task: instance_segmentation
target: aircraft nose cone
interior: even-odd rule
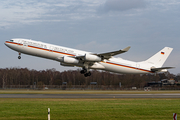
[[[6,41],[4,44],[8,47],[10,47],[9,43]]]
[[[8,43],[7,42],[3,43],[7,46],[8,46]]]

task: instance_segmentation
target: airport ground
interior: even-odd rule
[[[68,98],[70,99],[64,98],[0,98],[0,105],[1,103],[0,112],[1,110],[0,119],[3,120],[36,120],[47,119],[47,108],[51,108],[51,119],[54,120],[73,120],[97,120],[101,119],[110,120],[152,120],[167,120],[172,119],[173,113],[180,114],[179,107],[180,109],[180,98]],[[43,91],[43,90],[38,91],[26,90],[0,90],[0,96],[8,94],[11,95],[23,95],[27,94],[34,95],[64,95],[75,95],[73,96],[80,95],[101,95],[108,96],[112,94],[117,95],[122,94],[131,96],[132,95],[161,95],[165,94],[172,95],[179,95],[180,91],[61,91],[47,90]]]
[[[3,90],[0,90],[0,94],[180,94],[180,90],[155,90],[151,91],[137,90],[40,90],[24,89],[7,89]]]

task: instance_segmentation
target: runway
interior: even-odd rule
[[[120,98],[180,98],[180,94],[0,94],[0,98],[52,98],[69,99],[82,99],[80,98],[87,99],[99,99]]]

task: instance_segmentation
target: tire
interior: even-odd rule
[[[87,72],[89,73],[85,73],[84,76],[86,77],[91,76],[91,72]]]
[[[87,72],[86,74],[84,74],[85,77],[89,77],[88,76]]]
[[[80,71],[81,74],[85,74],[87,71],[88,70],[84,69]]]
[[[86,73],[89,75],[87,76],[91,76],[91,72]]]

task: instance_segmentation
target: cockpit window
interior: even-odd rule
[[[12,42],[13,42],[13,40],[9,40]]]

